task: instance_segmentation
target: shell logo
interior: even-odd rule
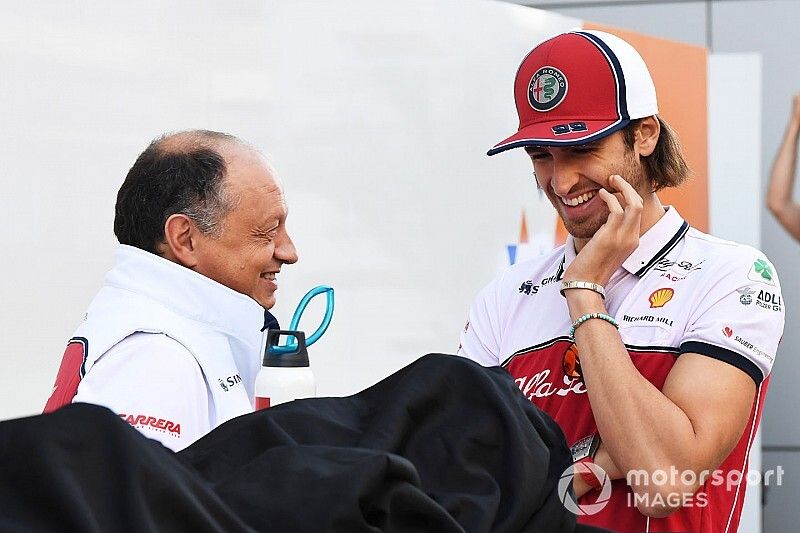
[[[671,288],[662,288],[656,290],[649,296],[650,308],[658,308],[662,307],[672,299],[675,291]]]

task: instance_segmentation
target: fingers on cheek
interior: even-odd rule
[[[622,214],[623,210],[619,202],[615,196],[607,191],[600,189],[601,198],[604,200],[612,214]]]

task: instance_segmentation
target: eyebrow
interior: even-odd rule
[[[573,148],[595,148],[599,146],[601,142],[600,140],[595,140],[597,141],[594,141],[578,145],[574,145]]]
[[[276,220],[275,217],[270,216],[270,217],[265,219],[260,223],[256,226],[255,231],[262,233],[267,233],[276,230],[280,225],[280,220]]]
[[[283,212],[276,212],[273,208],[266,212],[264,217],[257,227],[261,228],[265,228],[265,231],[271,231],[276,229],[284,223],[288,215],[288,209],[284,208]]]

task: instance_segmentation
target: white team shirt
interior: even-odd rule
[[[209,406],[209,396],[201,369],[194,357],[183,345],[162,333],[134,333],[121,341],[106,352],[93,366],[83,379],[73,402],[83,402],[106,406],[148,437],[159,441],[167,447],[175,451],[181,450],[210,431]]]
[[[71,402],[88,402],[106,406],[147,436],[158,440],[173,450],[183,449],[215,427],[230,419],[253,411],[255,378],[261,367],[265,336],[263,331],[265,311],[255,300],[182,266],[137,248],[121,245],[117,251],[115,265],[107,275],[105,283],[89,306],[85,319],[67,345],[51,396],[44,411],[49,412]]]
[[[784,309],[777,272],[762,252],[751,247],[716,238],[689,227],[674,208],[668,208],[664,216],[640,238],[639,246],[612,276],[606,287],[606,308],[620,324],[619,332],[626,345],[682,352],[693,351],[728,362],[746,372],[758,384],[770,373],[784,326]],[[566,301],[560,293],[560,283],[564,271],[577,256],[570,236],[565,244],[544,257],[514,265],[483,289],[472,305],[458,353],[485,366],[504,365],[515,355],[543,343],[566,337],[571,324]]]
[[[784,322],[784,310],[777,273],[763,254],[751,247],[721,240],[690,228],[673,207],[640,238],[639,246],[612,276],[606,287],[606,309],[619,323],[619,333],[635,368],[660,391],[671,369],[682,353],[698,353],[735,366],[753,379],[757,387],[749,418],[737,445],[718,468],[726,476],[735,471],[745,473]],[[542,258],[514,265],[483,289],[472,305],[457,353],[486,366],[501,365],[508,371],[523,394],[558,423],[570,445],[598,431],[583,380],[571,372],[579,358],[579,348],[568,335],[571,322],[566,301],[560,293],[560,280],[576,255],[572,238],[566,244]],[[646,518],[628,504],[632,495],[624,480],[615,480],[606,506],[597,514],[580,517],[579,522],[628,531],[713,531],[715,524],[738,524],[746,487],[743,482],[733,487],[715,486],[710,480],[697,491],[707,496],[707,505],[685,506],[665,518]],[[596,494],[588,494],[584,503],[595,503]],[[713,375],[698,376],[698,382],[715,379]]]

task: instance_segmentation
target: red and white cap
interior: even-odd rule
[[[525,58],[517,71],[514,87],[514,95],[520,122],[517,133],[500,142],[487,152],[490,156],[509,149],[526,146],[566,146],[583,144],[597,140],[623,128],[632,120],[658,114],[655,87],[647,67],[639,54],[630,44],[618,37],[605,32],[584,30],[561,34],[538,45]]]

